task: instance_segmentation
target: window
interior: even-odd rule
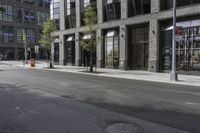
[[[128,12],[129,16],[134,16],[142,14],[146,14],[150,13],[150,2],[151,4],[150,0],[129,0],[128,3],[129,7],[129,11]]]
[[[0,7],[4,8],[3,9],[3,11],[0,11],[0,20],[7,21],[13,21],[13,11],[12,6],[6,5],[4,5],[0,4]]]
[[[21,28],[17,28],[17,42],[19,43],[23,43],[24,42],[23,37],[24,34],[26,37],[26,42],[29,43],[35,43],[35,38],[36,38],[34,29],[29,29]]]
[[[27,42],[30,43],[34,43],[35,41],[35,31],[32,29],[26,29],[26,34]]]
[[[51,3],[50,11],[51,17],[51,19],[60,19],[60,4],[59,0],[52,0]]]
[[[38,0],[38,4],[39,6],[49,8],[50,6],[50,0]]]
[[[181,70],[198,71],[200,70],[200,64],[193,59],[193,57],[196,53],[200,52],[200,19],[191,19],[193,20],[179,21],[176,24],[176,59],[177,65],[176,63],[177,70]],[[171,52],[172,48],[172,32],[173,28],[171,20],[167,22],[162,22],[160,28],[161,34],[160,39],[162,58],[161,57],[162,64],[162,68],[163,70],[167,70],[171,69],[171,64],[172,56]]]
[[[88,6],[92,6],[96,8],[96,0],[81,0],[81,10],[83,13],[84,9],[85,8]]]
[[[116,19],[120,19],[121,14],[120,12],[121,8],[120,3],[118,0],[104,0],[104,21],[114,20]]]
[[[44,22],[48,20],[49,16],[49,13],[41,12],[37,12],[37,16],[38,20],[37,18],[38,22],[37,21],[38,25],[43,26]]]
[[[30,4],[34,4],[34,0],[17,0],[18,2]]]
[[[96,0],[81,0],[81,25],[84,25],[84,13],[85,9],[89,6],[93,7],[96,12],[97,12],[96,7]]]
[[[34,11],[32,10],[24,9],[24,22],[29,23],[33,23],[35,20]]]
[[[66,24],[66,28],[74,28],[76,25],[76,17],[75,13],[76,15],[75,10],[75,0],[65,0],[66,12],[65,11],[66,18],[65,16]]]
[[[200,1],[198,0],[177,0],[177,7],[185,6],[189,5],[196,4],[200,3]],[[170,9],[173,7],[173,0],[161,0],[161,10],[165,10]]]
[[[60,4],[59,0],[53,0],[51,1],[50,10],[50,16],[53,21],[54,19],[54,21],[56,25],[56,29],[59,29],[60,27],[60,23],[59,25],[60,21]]]
[[[0,42],[9,43],[9,42],[13,42],[14,36],[13,27],[1,26],[0,27]]]
[[[73,14],[74,16],[75,12],[75,0],[65,0],[66,4],[66,14],[69,15]]]
[[[30,4],[34,4],[34,0],[25,0],[22,2]]]

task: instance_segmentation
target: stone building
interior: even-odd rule
[[[171,59],[172,37],[172,15],[173,0],[59,0],[52,0],[52,8],[51,19],[56,13],[57,30],[52,34],[57,40],[54,44],[55,61],[61,65],[69,65],[82,66],[86,65],[85,57],[87,57],[87,53],[80,46],[79,39],[96,39],[96,43],[97,41],[95,56],[97,67],[104,68],[109,68],[127,70],[145,70],[153,72],[168,71],[171,69]],[[176,48],[177,54],[177,70],[187,70],[192,71],[199,70],[200,66],[197,62],[193,60],[192,56],[200,51],[200,0],[177,0],[177,44]],[[84,25],[82,20],[84,10],[88,5],[92,5],[97,10],[98,20],[96,27],[96,34],[92,37],[89,35],[83,35]],[[54,11],[53,6],[58,4],[60,5],[58,11]]]
[[[38,40],[40,36],[42,29],[43,23],[49,18],[50,0],[0,0],[0,7],[4,10],[0,11],[0,60],[19,60],[24,59],[24,47],[26,42],[28,53],[28,58],[35,56],[34,50],[34,46],[38,44]],[[40,53],[41,55],[42,57],[42,53]]]

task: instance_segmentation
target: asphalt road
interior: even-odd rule
[[[14,116],[16,113],[26,114],[27,119],[31,120],[30,125],[32,124],[33,129],[36,128],[36,132],[47,133],[45,132],[52,133],[66,131],[74,133],[79,133],[83,132],[87,133],[100,132],[104,132],[107,125],[119,121],[135,123],[135,118],[146,121],[142,124],[145,128],[146,122],[149,122],[195,133],[200,133],[200,88],[198,87],[176,85],[160,83],[142,81],[113,78],[67,73],[29,69],[20,69],[18,70],[4,70],[0,71],[1,86],[0,97],[0,101],[1,108],[0,115],[4,120],[8,120],[8,124],[13,121],[12,117],[17,117],[14,123],[18,123],[18,125],[10,128],[16,132],[20,125],[17,120],[23,117],[23,115]],[[23,121],[22,132],[30,132],[30,128],[26,129],[26,121]],[[43,127],[50,127],[56,123],[60,123],[53,130],[49,128],[43,128],[37,125],[45,124]],[[11,133],[4,126],[0,125],[0,129],[5,129],[4,133]],[[71,120],[68,126],[64,126],[66,120]],[[35,118],[31,114],[35,115],[39,112],[43,113]],[[12,106],[16,112],[10,111]],[[11,116],[10,120],[7,116]],[[83,125],[79,123],[87,123]],[[45,109],[49,110],[48,113]],[[70,112],[74,112],[71,115]],[[75,124],[78,127],[74,127]]]

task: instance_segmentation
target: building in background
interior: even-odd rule
[[[34,46],[38,44],[38,40],[40,36],[42,29],[43,23],[49,18],[50,6],[50,0],[0,0],[0,5],[3,9],[3,11],[0,11],[0,60],[19,60],[24,59],[24,46],[26,42],[28,53],[28,57],[30,58],[34,56],[35,56],[34,51]]]
[[[62,65],[72,65],[81,66],[85,65],[85,57],[84,52],[81,48],[79,42],[80,38],[92,38],[81,34],[84,30],[83,16],[84,8],[90,5],[96,8],[98,16],[96,34],[94,35],[97,42],[96,51],[96,56],[97,66],[103,68],[108,68],[128,70],[147,70],[153,72],[166,71],[170,71],[171,67],[172,45],[172,15],[173,0],[59,0],[59,12],[56,8],[55,12],[59,15],[59,29],[52,34],[56,39],[55,45],[56,57],[57,55],[56,62]],[[192,56],[196,53],[200,51],[200,0],[177,0],[177,28],[176,26],[177,34],[176,38],[177,40],[177,70],[192,71],[200,70],[200,64],[193,60]]]

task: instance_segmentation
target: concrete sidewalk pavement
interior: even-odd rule
[[[87,71],[87,69],[86,67],[68,66],[58,65],[54,65],[54,69],[51,69],[47,68],[48,64],[47,65],[47,61],[37,61],[36,66],[35,65],[34,69],[40,69],[54,71],[66,72],[75,73],[92,75],[101,76],[111,77],[120,78],[130,79],[139,80],[149,81],[167,83],[184,85],[199,86],[200,86],[200,76],[188,75],[179,74],[178,76],[179,80],[176,82],[170,81],[170,74],[168,73],[156,73],[145,71],[129,70],[123,71],[125,70],[113,69],[97,68],[97,71],[102,73],[95,74],[84,72],[82,71]],[[22,61],[18,62],[14,61],[13,63],[17,65],[14,66],[24,68],[31,68],[30,65],[31,64],[26,64],[24,67]],[[11,61],[10,64],[12,64]],[[5,61],[4,63],[6,63]]]
[[[171,81],[170,80],[170,74],[168,73],[155,73],[146,71],[128,70],[124,71],[124,70],[99,68],[97,68],[97,71],[103,73],[95,74],[83,72],[81,71],[86,71],[87,69],[87,68],[71,66],[61,66],[55,65],[55,69],[47,69],[49,70],[67,72],[71,72],[75,73],[88,74],[93,75],[110,77],[121,78],[138,80],[151,81],[155,82],[159,82],[175,84],[187,85],[196,86],[200,86],[200,76],[186,75],[180,74],[178,75],[179,79],[177,82]]]

